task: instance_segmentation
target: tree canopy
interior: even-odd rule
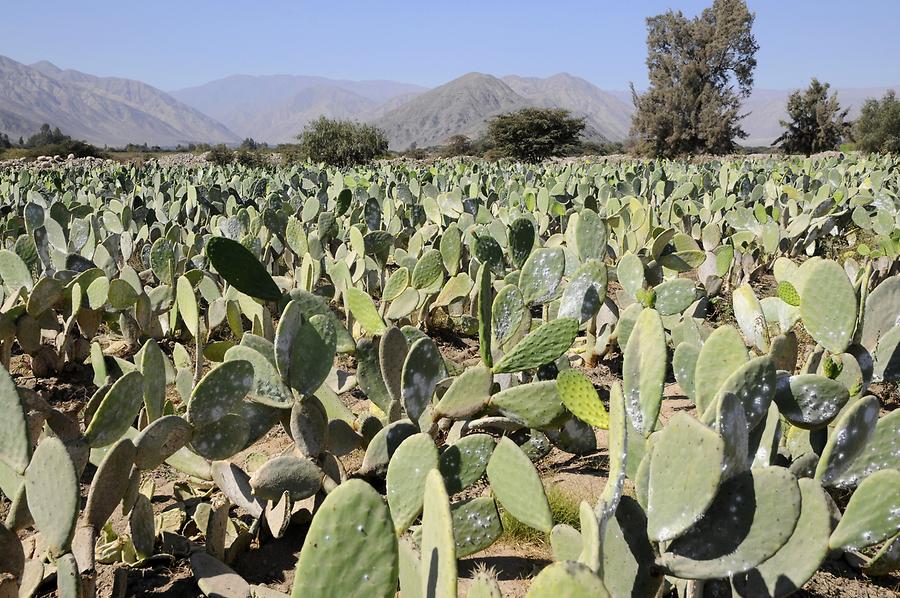
[[[808,155],[819,152],[833,150],[837,148],[848,131],[850,125],[846,120],[849,109],[842,110],[836,94],[829,95],[830,85],[813,78],[807,90],[793,92],[789,97],[787,103],[788,120],[779,120],[785,131],[772,145],[779,145],[786,153],[802,153]]]
[[[543,108],[525,108],[515,112],[500,115],[489,121],[488,136],[492,145],[504,155],[523,161],[536,162],[549,157],[561,155],[576,143],[585,127],[584,119],[571,116],[568,110]]]
[[[900,102],[897,98],[894,90],[888,90],[881,100],[870,98],[866,100],[854,125],[852,136],[859,150],[870,152],[900,153]]]
[[[298,136],[300,155],[315,161],[335,166],[348,166],[367,163],[386,154],[388,150],[388,141],[384,132],[372,125],[346,120],[335,120],[322,116],[308,124],[306,129]]]
[[[673,156],[695,153],[725,153],[734,150],[735,140],[747,136],[740,126],[742,100],[748,96],[752,88],[758,45],[752,31],[754,17],[743,0],[716,0],[696,18],[689,19],[680,12],[671,11],[648,18],[647,60],[650,88],[644,93],[639,95],[632,84],[632,94],[636,112],[631,123],[638,153],[656,156]]]

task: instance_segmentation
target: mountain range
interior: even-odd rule
[[[247,137],[271,143],[292,142],[307,123],[321,115],[371,122],[385,131],[393,150],[440,145],[453,135],[463,134],[473,138],[483,133],[492,116],[530,106],[565,108],[586,119],[585,138],[595,141],[620,141],[627,138],[633,109],[629,92],[603,90],[581,78],[563,73],[544,78],[469,73],[432,89],[388,80],[349,81],[310,76],[277,75],[267,76],[236,75],[168,93],[139,81],[113,77],[99,77],[72,70],[63,70],[46,61],[28,65],[0,56],[0,131],[14,139],[34,134],[45,121],[74,137],[99,145],[120,146],[133,142],[166,147],[197,142],[234,144]],[[742,127],[749,133],[742,145],[769,145],[782,131],[779,120],[784,117],[788,90],[756,90],[745,103],[746,116]],[[866,98],[882,96],[888,88],[838,89],[838,98],[854,118]]]

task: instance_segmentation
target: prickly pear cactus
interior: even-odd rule
[[[645,308],[639,317],[624,353],[623,368],[623,387],[626,409],[633,428],[646,437],[653,431],[659,414],[666,371],[667,355],[664,329],[658,312],[650,308]]]

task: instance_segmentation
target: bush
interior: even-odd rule
[[[516,112],[499,115],[489,122],[488,137],[497,153],[523,161],[536,162],[552,156],[564,155],[577,142],[585,126],[584,119],[571,117],[569,111],[561,109],[533,108],[526,108]]]
[[[454,157],[458,156],[471,155],[473,150],[471,140],[465,135],[457,134],[450,137],[441,148],[440,153],[442,157]]]
[[[299,136],[299,154],[303,158],[333,166],[342,167],[367,163],[386,154],[388,150],[388,141],[383,131],[371,125],[347,120],[334,120],[322,116],[309,124]]]
[[[900,102],[897,98],[894,90],[889,90],[880,101],[874,98],[867,99],[861,109],[860,115],[856,122],[852,132],[857,149],[868,152],[900,153]]]
[[[234,153],[234,161],[244,166],[257,168],[258,167],[266,167],[269,163],[267,157],[267,155],[259,151],[253,151],[243,148]]]
[[[223,143],[212,148],[207,155],[207,160],[212,163],[217,165],[222,166],[232,163],[234,160],[234,153],[228,148]]]

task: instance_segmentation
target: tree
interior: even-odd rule
[[[636,110],[632,123],[632,134],[635,138],[637,152],[653,156],[672,156],[695,153],[725,153],[735,150],[735,138],[744,138],[748,135],[740,128],[742,100],[749,96],[752,87],[758,46],[752,31],[754,16],[748,9],[744,0],[714,0],[713,5],[691,20],[679,12],[670,11],[647,19],[648,33],[647,37],[649,88],[644,94],[638,94],[632,83],[632,96]]]
[[[468,155],[472,153],[472,145],[471,140],[465,135],[459,133],[448,138],[441,149],[441,155],[445,157],[450,157]]]
[[[323,116],[309,124],[303,132],[298,136],[300,155],[312,160],[334,166],[348,166],[367,163],[386,154],[388,149],[388,142],[384,132],[372,125],[346,120],[334,120]]]
[[[31,148],[61,144],[72,141],[71,137],[63,134],[58,127],[52,129],[49,124],[45,123],[40,128],[39,132],[29,137],[25,145]]]
[[[0,150],[4,149],[8,149],[12,147],[12,144],[7,134],[3,133],[0,133]]]
[[[576,143],[585,127],[584,118],[571,117],[568,110],[543,108],[525,108],[518,111],[500,115],[491,120],[488,127],[488,139],[498,151],[515,159],[530,162],[536,162],[549,157],[563,154],[567,149]]]
[[[850,109],[841,110],[836,93],[829,96],[830,85],[813,78],[808,88],[804,92],[794,91],[789,97],[787,103],[788,121],[780,120],[780,125],[787,130],[771,145],[779,145],[787,153],[800,153],[808,155],[814,153],[836,149],[848,131],[850,125],[845,119]]]
[[[900,102],[897,98],[894,90],[888,90],[880,101],[874,98],[867,99],[854,126],[852,134],[858,149],[868,152],[900,153]]]

